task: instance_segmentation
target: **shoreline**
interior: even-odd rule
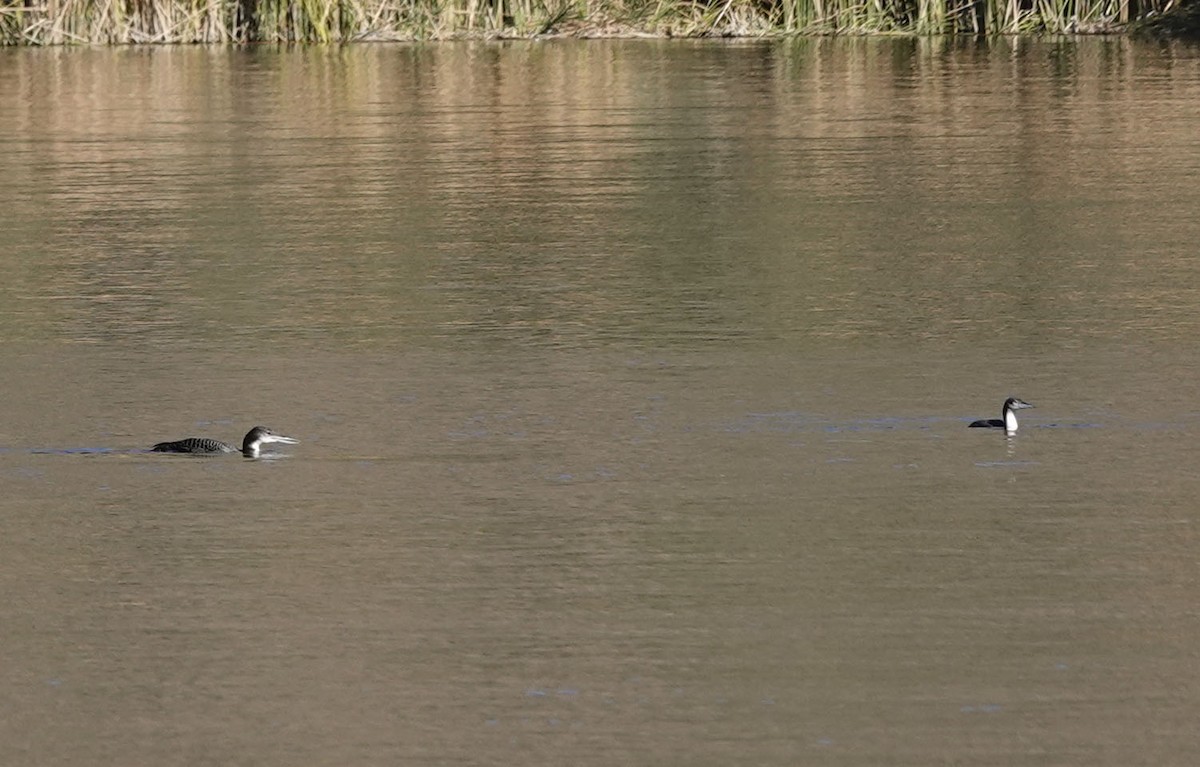
[[[923,15],[918,15],[911,0],[884,0],[869,7],[819,0],[776,0],[772,5],[746,0],[726,0],[714,6],[679,2],[655,7],[652,17],[644,10],[613,5],[584,15],[577,7],[563,6],[554,14],[532,0],[494,0],[496,5],[480,5],[477,0],[453,0],[466,6],[393,7],[390,0],[327,0],[309,5],[267,6],[263,0],[221,0],[201,6],[161,0],[144,0],[146,5],[118,20],[101,0],[46,0],[46,5],[0,8],[0,46],[249,44],[270,43],[327,44],[331,43],[636,39],[688,39],[768,40],[804,37],[938,37],[989,38],[1019,36],[1088,35],[1191,37],[1200,32],[1200,1],[1172,9],[1168,0],[1109,0],[1101,6],[1083,6],[1083,0],[1060,4],[1058,16],[1045,4],[1015,4],[1001,0],[943,0],[945,5],[922,5]],[[1077,5],[1090,11],[1084,20],[1069,12]],[[1171,10],[1159,12],[1159,3]]]

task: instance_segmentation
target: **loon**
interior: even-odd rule
[[[240,450],[232,445],[214,439],[193,437],[175,441],[157,443],[151,448],[151,452],[198,454],[209,455],[240,452],[247,458],[257,458],[260,454],[260,446],[265,443],[276,443],[295,444],[300,440],[274,433],[271,429],[263,426],[256,426],[246,434]]]
[[[1002,419],[985,419],[977,420],[968,425],[972,427],[995,428],[1004,428],[1007,433],[1017,432],[1018,422],[1014,411],[1034,407],[1034,405],[1014,397],[1009,397],[1002,406]]]

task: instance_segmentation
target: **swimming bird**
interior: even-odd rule
[[[256,458],[260,456],[260,445],[267,443],[276,443],[295,444],[300,440],[277,434],[267,427],[257,425],[246,434],[240,450],[232,445],[214,439],[192,437],[176,441],[157,443],[151,448],[151,452],[177,453],[209,455],[241,452],[245,457]]]
[[[1002,407],[1002,419],[983,419],[972,422],[969,427],[1004,428],[1007,433],[1015,433],[1018,428],[1018,422],[1014,411],[1034,407],[1034,405],[1014,397],[1008,397]]]

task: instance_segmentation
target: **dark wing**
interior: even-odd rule
[[[156,443],[151,450],[155,452],[184,453],[199,453],[204,454],[241,452],[224,442],[212,439],[194,437],[177,441]]]

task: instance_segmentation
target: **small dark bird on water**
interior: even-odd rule
[[[1017,432],[1018,424],[1015,411],[1021,409],[1031,408],[1035,406],[1015,397],[1008,397],[1002,407],[1002,419],[985,419],[977,420],[968,425],[972,427],[991,428],[1003,428],[1008,433]]]
[[[213,439],[192,437],[176,441],[157,443],[151,448],[151,452],[177,453],[203,455],[212,455],[241,452],[245,457],[255,458],[260,455],[260,445],[267,443],[275,443],[296,444],[299,440],[278,434],[263,426],[256,426],[246,434],[240,450],[232,445]]]

